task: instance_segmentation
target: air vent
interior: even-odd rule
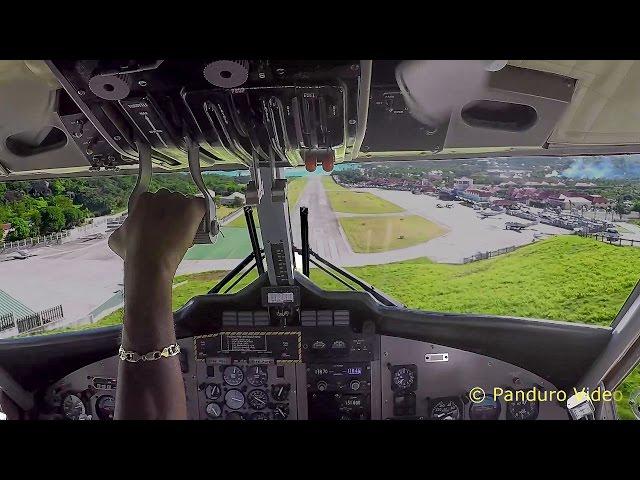
[[[536,110],[532,107],[527,105],[506,102],[489,100],[479,100],[468,103],[461,111],[461,117],[466,124],[472,127],[488,128],[512,132],[520,132],[525,131],[532,127],[536,123],[538,118]]]
[[[67,142],[67,136],[61,129],[52,126],[48,126],[43,129],[23,132],[7,137],[5,144],[8,150],[16,156],[26,157],[58,149],[64,147]]]

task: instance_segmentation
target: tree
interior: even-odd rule
[[[24,239],[29,237],[30,231],[29,224],[23,218],[13,217],[10,222],[12,226],[13,230],[9,232],[6,238],[6,241],[15,241]]]
[[[47,234],[56,232],[60,232],[65,226],[65,217],[63,211],[60,207],[54,206],[47,206],[42,212],[42,227],[43,233]]]
[[[632,208],[630,209],[633,211],[640,212],[640,200],[637,200],[634,204]]]
[[[622,219],[622,215],[627,212],[626,211],[626,207],[624,203],[624,200],[622,196],[619,196],[616,201],[616,204],[614,208],[615,212],[620,216],[620,219]]]
[[[27,213],[26,218],[30,226],[30,236],[36,236],[40,235],[40,231],[42,226],[42,215],[38,209],[32,209]]]

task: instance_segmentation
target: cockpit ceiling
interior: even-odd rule
[[[638,87],[640,80],[640,62],[635,60],[553,60],[549,61],[539,60],[513,60],[508,63],[514,66],[522,67],[561,75],[578,79],[572,101],[549,139],[550,148],[577,145],[638,145],[640,141],[640,91]]]
[[[572,155],[640,153],[640,61],[630,60],[510,60],[505,67],[484,77],[481,86],[450,102],[446,120],[432,133],[416,112],[421,105],[415,90],[425,85],[425,99],[433,98],[433,92],[441,91],[445,95],[454,88],[438,72],[438,61],[422,61],[412,87],[398,84],[400,62],[380,61],[353,63],[351,72],[339,61],[318,63],[313,70],[319,88],[325,88],[329,101],[335,101],[339,111],[332,129],[338,136],[323,146],[336,152],[336,162],[353,161],[395,160],[537,155],[563,156]],[[79,96],[73,85],[47,61],[0,61],[0,180],[61,176],[90,176],[135,173],[137,165],[135,149],[114,145],[113,138],[103,138],[104,128],[94,125],[96,118],[118,117],[126,123],[132,119],[123,114],[123,103],[102,101],[106,115],[85,119],[99,141],[118,152],[118,168],[100,168],[88,153],[93,147],[85,144],[73,127],[86,112],[75,105],[95,95]],[[246,148],[236,158],[201,142],[203,149],[203,170],[226,170],[247,167]],[[155,152],[154,165],[155,171],[187,171],[187,165],[179,141],[169,149]],[[517,109],[506,130],[492,124],[492,109],[506,103]],[[300,73],[311,62],[300,62],[300,70],[294,81],[274,75],[270,83],[260,87],[264,89],[295,84],[301,78],[313,78]],[[304,165],[302,147],[295,145],[283,155],[290,166]],[[156,74],[173,75],[181,70],[165,65],[143,73],[150,79]],[[236,95],[240,89],[218,89],[217,95]],[[187,104],[188,98],[177,89],[176,100]],[[131,96],[141,95],[136,76]],[[369,91],[368,104],[356,93]],[[161,95],[148,86],[142,94]],[[174,120],[175,111],[161,113]],[[295,70],[296,62],[290,62],[290,71]]]

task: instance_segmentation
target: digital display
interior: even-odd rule
[[[269,304],[294,303],[295,297],[293,292],[269,292],[267,295],[267,300]]]
[[[362,373],[362,367],[349,367],[346,372],[348,376],[349,375],[361,375]]]

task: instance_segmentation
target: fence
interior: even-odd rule
[[[64,239],[70,236],[69,231],[64,231],[62,232],[43,236],[33,237],[21,240],[9,242],[0,242],[0,253],[9,251],[10,249],[24,248],[55,243],[60,243]]]
[[[44,310],[38,313],[31,314],[17,319],[15,323],[19,334],[42,330],[45,325],[56,322],[63,318],[63,310],[61,305],[60,305]]]
[[[640,246],[640,241],[632,239],[626,239],[621,237],[613,239],[604,234],[592,234],[580,232],[580,236],[590,237],[603,242],[617,245],[622,246],[626,244],[623,242],[627,242],[626,245],[631,246]]]
[[[15,327],[15,321],[12,313],[10,313],[0,316],[0,332],[5,330],[10,329]]]
[[[511,252],[517,249],[517,245],[508,247],[492,251],[480,252],[470,257],[465,257],[463,260],[463,264],[474,262],[480,260],[488,259],[493,257]]]

